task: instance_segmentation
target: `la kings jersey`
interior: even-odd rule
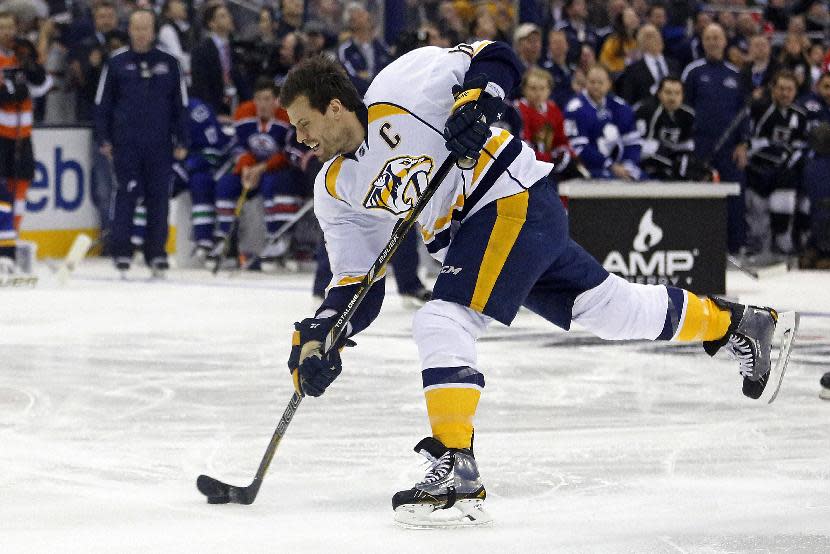
[[[431,178],[448,155],[442,132],[454,101],[451,91],[454,85],[461,85],[473,58],[491,43],[483,41],[450,49],[427,47],[414,50],[398,59],[378,74],[367,91],[364,101],[368,110],[367,138],[355,153],[339,156],[325,163],[315,180],[315,212],[324,233],[333,273],[332,286],[352,284],[361,280],[386,244],[398,219],[405,217]],[[460,223],[487,204],[523,191],[549,174],[553,165],[536,160],[532,150],[507,131],[494,127],[476,166],[468,171],[453,167],[418,219],[423,239],[431,255],[441,262]]]
[[[767,166],[780,167],[785,164],[789,165],[802,156],[803,149],[807,148],[807,119],[805,111],[799,106],[793,105],[782,109],[777,107],[774,102],[768,101],[755,104],[751,110],[750,135],[750,148],[749,152],[751,165],[759,167]]]

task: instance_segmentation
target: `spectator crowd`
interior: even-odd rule
[[[429,45],[445,47],[482,40],[510,42],[526,70],[520,89],[508,93],[506,114],[500,123],[528,143],[542,160],[555,162],[558,178],[685,181],[725,181],[741,183],[742,195],[729,202],[729,250],[750,255],[799,256],[804,267],[830,267],[830,41],[830,2],[822,0],[771,0],[757,5],[749,0],[726,0],[719,4],[666,0],[426,0],[401,2],[401,32],[381,39],[378,4],[327,0],[245,1],[245,10],[232,2],[188,0],[83,0],[48,2],[49,14],[18,19],[18,33],[32,44],[49,78],[49,89],[33,99],[35,124],[96,124],[95,197],[102,214],[110,213],[110,192],[118,175],[118,145],[111,144],[111,120],[101,121],[102,105],[111,111],[119,91],[105,87],[120,54],[135,41],[135,10],[155,14],[152,31],[161,50],[174,61],[189,100],[182,115],[188,138],[170,123],[170,179],[191,193],[197,254],[208,263],[220,263],[239,197],[262,194],[268,234],[272,238],[262,255],[264,266],[284,256],[288,248],[281,229],[303,205],[318,164],[297,141],[277,100],[279,86],[292,66],[307,56],[322,55],[338,59],[361,94],[384,66],[413,48]],[[138,195],[124,208],[132,211],[132,244],[141,245],[148,234],[141,226],[162,216],[147,213],[147,195]]]

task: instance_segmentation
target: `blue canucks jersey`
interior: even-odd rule
[[[607,95],[601,104],[594,103],[584,91],[566,103],[565,114],[565,132],[570,139],[571,146],[594,177],[607,178],[613,177],[610,171],[611,164],[618,163],[624,165],[634,177],[639,178],[641,172],[638,166],[641,152],[640,140],[633,111],[621,98],[611,94]]]

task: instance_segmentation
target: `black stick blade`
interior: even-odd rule
[[[196,484],[199,491],[206,496],[208,504],[225,504],[231,502],[231,497],[230,492],[231,486],[206,475],[199,475]]]

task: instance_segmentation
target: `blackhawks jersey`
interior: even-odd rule
[[[451,91],[453,86],[462,84],[472,60],[493,43],[483,41],[450,48],[426,47],[414,50],[399,58],[378,74],[365,95],[367,136],[355,153],[338,156],[324,164],[315,181],[315,211],[324,234],[334,277],[331,286],[349,285],[361,280],[386,244],[397,221],[406,216],[429,181],[449,155],[442,132],[454,101]],[[475,167],[466,171],[454,166],[418,219],[423,239],[431,255],[441,262],[460,223],[490,202],[521,192],[549,174],[554,166],[537,160],[532,150],[506,130],[491,127],[492,133]]]

